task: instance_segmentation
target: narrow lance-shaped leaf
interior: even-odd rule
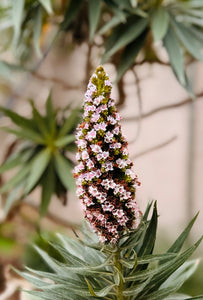
[[[169,16],[167,10],[162,6],[158,6],[158,8],[154,9],[154,11],[152,15],[152,30],[155,42],[156,42],[163,39],[168,29],[169,21]]]
[[[0,127],[0,129],[4,130],[5,131],[15,135],[16,136],[21,139],[28,140],[33,141],[31,142],[36,142],[36,143],[44,145],[45,144],[45,140],[44,139],[41,135],[37,133],[33,130],[24,128],[21,130],[17,130],[6,127]]]
[[[120,79],[124,74],[133,64],[137,55],[142,48],[146,38],[147,34],[147,30],[146,30],[134,41],[128,45],[126,47],[121,57],[117,70],[117,74],[116,81],[119,81]]]
[[[19,154],[14,155],[6,160],[0,167],[0,174],[4,173],[4,172],[9,170],[19,165],[23,162],[22,154],[21,153],[17,153]]]
[[[55,113],[53,109],[52,100],[51,91],[47,99],[46,104],[46,113],[47,125],[49,129],[50,134],[53,138],[55,136],[56,128],[56,117]]]
[[[196,270],[199,264],[199,260],[191,260],[193,261],[186,262],[177,270],[162,284],[160,288],[176,287],[178,283],[181,286],[189,277],[193,275],[193,274]]]
[[[28,178],[27,183],[25,190],[25,194],[29,193],[33,188],[36,184],[42,175],[48,164],[50,160],[51,156],[51,151],[49,148],[45,148],[34,157],[30,164],[31,164],[31,166],[30,173]]]
[[[91,296],[99,298],[101,297],[105,297],[113,288],[116,285],[114,284],[107,286],[100,290],[94,291],[94,290],[90,283],[87,279],[85,279],[87,283],[89,291],[91,295]]]
[[[184,62],[183,54],[180,43],[179,42],[170,26],[164,40],[164,45],[168,53],[170,61],[172,68],[180,83],[181,83],[184,87],[186,83],[185,79]]]
[[[52,14],[53,12],[51,0],[38,0],[42,5],[44,7],[48,14]]]
[[[70,24],[79,12],[80,9],[82,4],[83,4],[83,0],[79,0],[75,1],[76,0],[71,0],[68,6],[64,16],[64,19],[60,26],[60,30],[64,30],[67,29]]]
[[[52,162],[50,162],[48,167],[42,179],[42,192],[40,210],[40,216],[42,217],[46,214],[50,201],[55,189],[55,176],[54,167]]]
[[[41,7],[38,7],[34,20],[34,25],[33,40],[33,44],[37,55],[39,58],[42,54],[40,47],[40,38],[42,27],[42,11]]]
[[[154,207],[153,214],[150,222],[146,231],[146,232],[142,246],[138,251],[138,256],[143,256],[149,254],[151,254],[153,250],[156,238],[157,222],[158,217],[157,212],[157,208],[156,203],[155,201]]]
[[[56,139],[55,143],[54,143],[56,147],[64,147],[69,144],[73,142],[74,140],[75,142],[75,135],[71,134],[70,135],[59,137],[61,138]]]
[[[5,205],[4,207],[4,211],[5,217],[6,217],[12,206],[18,202],[20,199],[21,201],[22,190],[24,186],[25,182],[25,178],[24,180],[22,180],[19,184],[14,187],[13,188],[9,194],[8,195],[6,199]]]
[[[144,31],[148,24],[148,19],[146,18],[140,18],[127,27],[123,33],[122,32],[113,46],[109,51],[104,54],[102,62],[106,62],[109,58],[111,56],[121,48],[125,46],[131,42],[135,39]]]
[[[7,109],[3,107],[0,107],[0,111],[4,113],[3,114],[10,118],[12,121],[13,122],[18,126],[26,129],[28,128],[33,129],[33,121],[27,118],[23,117],[11,110]]]
[[[178,37],[185,47],[190,54],[197,59],[203,61],[203,53],[202,55],[203,43],[193,34],[191,34],[190,29],[189,27],[175,21],[175,19],[171,17],[171,21],[175,31]]]
[[[16,174],[5,184],[0,188],[0,193],[4,193],[8,191],[12,188],[16,186],[19,183],[26,177],[30,170],[30,164],[26,165],[23,165],[21,169],[16,173],[18,174]]]
[[[75,188],[75,182],[72,173],[72,167],[70,161],[69,163],[67,159],[65,159],[59,152],[55,154],[54,158],[56,170],[59,177],[64,186],[68,189],[73,191]]]
[[[195,244],[185,251],[178,256],[177,257],[177,258],[170,262],[166,264],[161,266],[160,268],[164,267],[163,268],[161,272],[157,272],[157,274],[153,276],[153,278],[150,284],[147,284],[149,285],[145,287],[146,291],[153,292],[151,291],[158,290],[158,289],[164,281],[184,263],[192,254],[198,246],[202,240],[202,236]]]
[[[48,130],[45,117],[41,116],[41,115],[37,109],[36,108],[33,101],[31,101],[33,117],[36,124],[39,130],[40,134],[46,138],[46,139],[49,138],[50,134],[49,135],[49,130]]]
[[[92,0],[88,0],[88,5],[89,23],[90,28],[89,33],[90,37],[90,41],[92,41],[95,32],[97,27],[101,11],[101,0],[96,0],[98,1]]]
[[[102,25],[102,27],[99,31],[98,33],[101,35],[105,33],[109,30],[113,28],[122,22],[121,21],[117,16],[112,17],[103,27]]]
[[[79,113],[79,108],[74,108],[71,112],[70,114],[64,122],[63,126],[61,127],[59,131],[58,136],[59,137],[65,136],[67,133],[71,132],[71,131],[79,121],[80,118]]]
[[[180,235],[170,248],[169,248],[167,252],[170,253],[178,253],[181,249],[185,241],[188,236],[193,225],[197,218],[199,213],[197,213],[194,218],[193,218],[185,229]]]
[[[15,47],[17,43],[20,35],[21,26],[23,17],[24,4],[24,0],[20,0],[16,1],[12,1],[12,17],[14,28],[14,32],[13,43]]]

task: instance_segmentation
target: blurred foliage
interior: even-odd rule
[[[58,239],[54,233],[50,232],[45,232],[44,230],[43,234],[38,234],[33,238],[32,239],[31,244],[28,244],[25,250],[23,261],[25,265],[31,268],[36,268],[36,267],[41,271],[45,271],[52,272],[52,270],[44,261],[41,257],[36,251],[32,244],[34,244],[41,249],[42,249],[54,259],[55,259],[63,263],[65,261],[61,254],[54,248],[53,244],[58,243]]]
[[[36,55],[40,57],[43,51],[44,45],[44,41],[51,32],[57,32],[53,39],[62,34],[71,34],[70,45],[86,42],[89,44],[103,49],[102,63],[110,61],[117,67],[117,80],[120,80],[127,70],[137,63],[146,62],[153,62],[164,63],[154,44],[158,42],[162,44],[168,55],[170,65],[178,81],[191,95],[192,91],[186,73],[185,63],[192,59],[199,60],[203,60],[203,55],[201,51],[203,47],[203,0],[121,0],[71,0],[67,1],[45,0],[20,0],[16,1],[8,0],[2,0],[0,5],[0,38],[1,36],[0,48],[2,52],[11,48],[14,50],[15,56],[19,59],[18,64],[13,66],[2,61],[0,64],[0,75],[8,73],[10,68],[16,70],[16,67],[32,65],[33,50]]]
[[[17,173],[6,183],[0,189],[1,194],[9,192],[6,199],[5,208],[5,213],[7,214],[12,205],[16,202],[32,192],[36,187],[41,186],[41,200],[40,213],[42,217],[46,212],[52,195],[55,194],[66,203],[66,198],[67,190],[74,190],[75,182],[72,173],[73,162],[71,158],[70,153],[75,151],[75,138],[74,131],[80,119],[80,109],[76,108],[70,111],[70,106],[62,110],[53,110],[51,96],[49,96],[46,103],[46,113],[43,117],[36,108],[31,100],[32,112],[32,118],[27,118],[23,117],[11,110],[0,107],[0,111],[6,116],[10,118],[16,126],[15,130],[9,127],[1,127],[1,129],[12,134],[16,137],[16,145],[0,168],[0,174],[13,169],[18,168]]]

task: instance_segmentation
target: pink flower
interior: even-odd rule
[[[98,153],[96,157],[98,161],[102,160],[103,156],[100,152],[99,155]]]
[[[104,131],[106,130],[107,124],[103,122],[104,123],[100,123],[100,129]]]
[[[91,121],[96,123],[99,119],[100,118],[100,114],[97,112],[93,114],[91,118]]]
[[[108,116],[107,119],[110,123],[110,124],[115,125],[117,122],[115,118],[111,116]]]
[[[118,135],[120,131],[119,126],[117,126],[117,128],[116,126],[112,132],[117,135]]]
[[[93,152],[98,153],[100,153],[102,151],[100,146],[94,144],[90,146]]]
[[[100,97],[95,98],[93,102],[94,104],[98,106],[101,102],[103,100],[103,96],[98,96]]]
[[[110,86],[111,88],[112,85],[110,81],[109,80],[105,80],[105,84],[106,86]]]
[[[79,152],[77,152],[76,155],[76,160],[79,161],[81,157]]]
[[[89,133],[88,131],[87,138],[89,141],[92,141],[92,139],[96,138],[96,132],[93,128]]]
[[[85,150],[82,152],[82,159],[85,160],[89,158],[88,152]]]
[[[90,159],[86,161],[86,164],[88,168],[93,168],[94,166],[94,164],[91,159]]]

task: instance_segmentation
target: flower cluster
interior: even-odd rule
[[[82,201],[86,219],[88,219],[92,227],[98,235],[101,242],[108,242],[115,244],[124,232],[129,229],[137,228],[140,220],[141,213],[135,200],[135,191],[139,183],[132,169],[132,163],[129,158],[127,147],[127,142],[122,134],[119,122],[121,118],[116,109],[114,100],[111,99],[111,83],[103,68],[100,65],[90,80],[84,101],[84,111],[83,122],[78,126],[76,136],[76,143],[78,147],[78,151],[76,157],[78,164],[75,168],[74,175],[77,179],[77,195]]]

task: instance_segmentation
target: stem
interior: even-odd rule
[[[120,250],[119,250],[115,253],[114,260],[114,264],[116,268],[119,272],[119,278],[120,276],[119,285],[117,287],[117,300],[124,300],[123,294],[121,293],[123,293],[123,289],[124,285],[122,274],[123,274],[123,268],[119,260],[120,258]]]

